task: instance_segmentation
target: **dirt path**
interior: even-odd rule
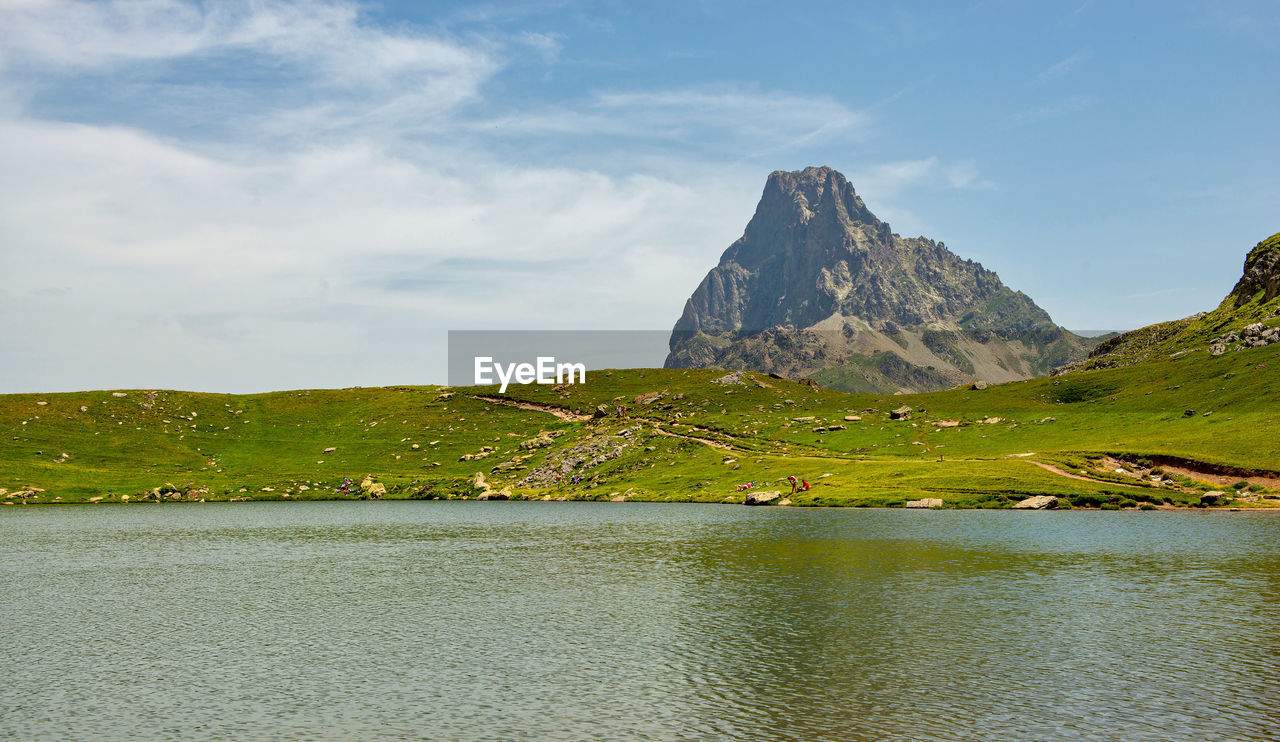
[[[1050,472],[1064,477],[1082,481],[1086,481],[1094,483],[1107,484],[1119,486],[1129,486],[1124,484],[1072,474],[1058,467],[1040,461],[1030,460],[1028,462]]]
[[[576,414],[564,408],[553,405],[523,401],[487,395],[468,395],[471,399],[532,411],[537,411],[551,414],[563,420],[571,422],[584,422],[592,419],[590,415]]]
[[[669,431],[662,428],[660,423],[655,423],[652,429],[660,435],[696,441],[717,449],[744,451],[741,449],[735,449],[733,446],[709,439],[682,434]]]

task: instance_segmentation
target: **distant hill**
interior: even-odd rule
[[[1181,319],[1157,324],[1124,333],[1101,342],[1086,359],[1061,369],[1059,373],[1080,370],[1121,367],[1193,352],[1203,352],[1215,355],[1280,342],[1280,260],[1280,232],[1257,244],[1247,255],[1241,278],[1216,309]]]
[[[811,378],[828,387],[845,391],[886,393],[940,390],[971,381],[1004,382],[1049,374],[1052,368],[1083,358],[1095,342],[1061,329],[1031,298],[1004,285],[994,272],[950,252],[944,244],[923,237],[903,238],[870,212],[843,175],[827,167],[810,167],[797,172],[773,172],[743,236],[730,246],[693,294],[673,330],[666,368],[719,368],[774,372],[795,378]]]

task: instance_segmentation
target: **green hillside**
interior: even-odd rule
[[[1156,324],[1116,336],[1100,343],[1086,360],[1072,365],[1074,369],[1112,368],[1202,351],[1223,353],[1249,346],[1246,328],[1261,326],[1264,330],[1280,327],[1280,296],[1280,232],[1257,244],[1247,256],[1242,278],[1217,308],[1182,319]],[[1254,331],[1255,343],[1264,333]]]
[[[1198,353],[1128,367],[917,395],[853,395],[759,374],[703,370],[632,370],[592,373],[584,386],[513,387],[502,397],[492,388],[388,387],[228,395],[139,390],[0,396],[0,501],[7,502],[266,500],[377,497],[418,499],[476,497],[475,474],[482,473],[495,496],[535,499],[608,499],[742,502],[737,485],[752,482],[788,493],[784,478],[790,473],[814,483],[813,490],[790,497],[796,505],[902,505],[908,500],[934,496],[956,507],[1006,507],[1031,494],[1057,495],[1078,506],[1199,503],[1204,489],[1226,490],[1237,506],[1272,505],[1263,488],[1280,488],[1279,404],[1280,344],[1214,356]],[[907,406],[911,418],[891,421],[889,411]],[[366,476],[386,489],[358,487]],[[358,486],[337,492],[347,477]]]

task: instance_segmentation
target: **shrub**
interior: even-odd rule
[[[1128,508],[1135,507],[1139,504],[1135,500],[1127,498],[1120,500],[1119,506],[1123,508]]]
[[[1250,485],[1249,481],[1241,480],[1232,485],[1232,488],[1238,490],[1248,488]]]
[[[1100,504],[1100,509],[1105,510],[1120,510],[1120,505],[1115,503],[1108,502]]]
[[[1144,503],[1140,505],[1139,509],[1144,511],[1157,510],[1156,506],[1150,503]]]
[[[1252,492],[1261,492],[1265,490],[1264,486],[1257,484],[1249,484],[1248,490]]]

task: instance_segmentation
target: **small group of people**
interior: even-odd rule
[[[735,485],[735,491],[743,491],[755,488],[761,485],[754,482],[749,482],[741,484]]]
[[[809,491],[811,487],[810,483],[802,479],[798,479],[796,476],[792,475],[787,478],[791,486],[791,494],[804,491]]]
[[[574,485],[581,484],[583,478],[579,475],[575,474],[567,480],[567,484]],[[557,475],[555,481],[556,486],[566,484],[566,481],[563,475]]]

